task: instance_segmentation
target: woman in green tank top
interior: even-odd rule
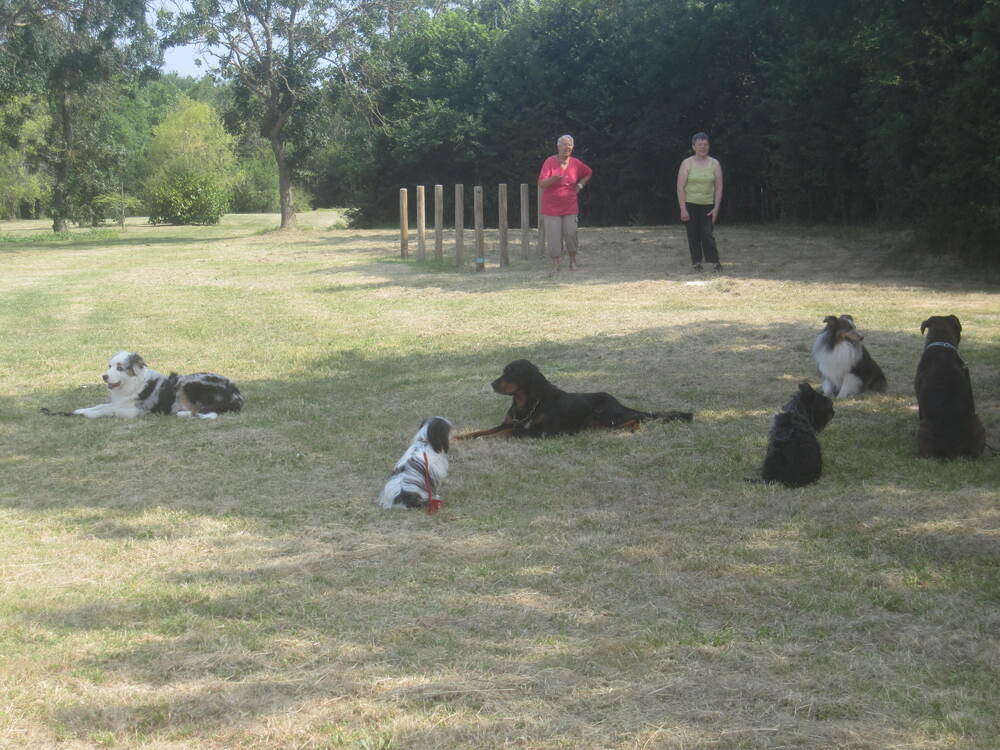
[[[692,264],[695,271],[702,271],[702,261],[713,263],[716,271],[722,270],[713,231],[719,212],[723,191],[723,176],[720,162],[708,155],[710,144],[707,133],[699,132],[692,137],[692,148],[695,154],[682,161],[677,178],[677,194],[681,219],[685,224]]]

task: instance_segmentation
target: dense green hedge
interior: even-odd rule
[[[370,91],[381,127],[372,131],[370,118],[344,130],[347,160],[335,167],[342,177],[358,176],[349,191],[361,222],[377,223],[395,220],[398,187],[457,183],[485,185],[488,198],[498,182],[533,184],[540,164],[562,132],[575,135],[578,155],[596,169],[582,205],[583,220],[592,223],[657,223],[677,220],[674,179],[694,131],[708,131],[727,178],[723,220],[761,221],[779,218],[840,223],[887,221],[920,227],[937,249],[1000,258],[1000,127],[1000,90],[994,83],[1000,64],[1000,0],[919,0],[903,3],[881,0],[723,0],[707,3],[680,0],[478,0],[463,8],[409,19],[373,54],[367,68],[387,71],[386,78]]]
[[[149,222],[153,224],[167,223],[180,225],[187,224],[217,224],[229,206],[231,198],[227,190],[222,187],[209,175],[189,173],[175,175],[153,189],[148,200]]]

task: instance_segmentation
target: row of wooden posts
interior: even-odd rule
[[[483,190],[482,186],[474,186],[475,263],[477,271],[484,271],[486,250],[484,237]],[[498,189],[498,211],[499,263],[502,268],[509,265],[508,237],[507,184],[499,184]],[[455,184],[455,265],[462,268],[464,261],[464,184]],[[442,185],[434,185],[434,260],[443,261],[444,202]],[[417,260],[424,261],[427,254],[426,231],[425,186],[416,186],[417,244]],[[521,183],[520,188],[521,246],[521,259],[528,260],[531,230],[530,226],[529,185]],[[409,258],[409,212],[407,188],[401,188],[399,193],[400,207],[400,248],[401,258]],[[545,246],[544,225],[541,218],[541,201],[543,189],[538,189],[538,254],[543,255]]]

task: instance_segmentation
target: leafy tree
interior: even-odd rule
[[[189,11],[161,15],[161,26],[170,31],[170,41],[176,43],[197,41],[205,44],[204,57],[214,60],[216,70],[225,78],[235,82],[246,103],[246,110],[256,114],[261,134],[268,138],[277,165],[282,229],[295,225],[295,210],[292,189],[294,175],[289,156],[289,125],[316,93],[315,83],[332,66],[343,66],[359,50],[364,49],[372,38],[388,31],[399,13],[411,5],[410,0],[193,0]]]
[[[38,215],[40,207],[46,204],[51,190],[50,178],[39,158],[45,147],[45,135],[48,129],[49,117],[44,102],[37,97],[25,95],[13,97],[0,107],[0,130],[5,136],[0,142],[0,209],[7,218],[11,219],[26,215],[33,217]]]
[[[211,106],[182,96],[177,105],[154,130],[154,135],[149,148],[150,160],[155,169],[147,184],[151,222],[168,221],[174,223],[216,223],[229,205],[237,178],[232,136],[226,132],[217,114]]]
[[[157,166],[153,179],[169,174],[204,173],[223,184],[232,182],[235,165],[232,136],[226,131],[217,113],[210,105],[183,96],[171,112],[154,128],[152,141],[149,148],[151,162]]]
[[[35,1],[18,5],[18,12],[5,19],[8,38],[2,62],[4,66],[15,65],[26,82],[42,82],[53,112],[53,130],[50,136],[53,160],[53,229],[62,231],[71,212],[71,178],[81,173],[74,165],[86,146],[81,139],[86,134],[96,132],[78,122],[78,104],[87,98],[93,85],[114,80],[121,81],[151,72],[150,65],[160,60],[153,33],[146,23],[144,0],[67,0],[60,2]]]

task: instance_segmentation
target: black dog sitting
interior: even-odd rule
[[[626,407],[608,393],[574,393],[563,391],[548,381],[534,364],[526,360],[518,360],[506,365],[501,376],[490,384],[496,393],[512,396],[512,403],[500,425],[490,429],[455,436],[456,441],[479,437],[542,437],[560,434],[574,433],[587,428],[620,428],[636,430],[642,421],[692,421],[693,414],[679,411],[648,413]]]
[[[917,367],[915,386],[920,420],[917,435],[918,454],[922,457],[934,457],[950,459],[960,456],[977,457],[982,454],[985,444],[985,429],[976,414],[969,370],[958,351],[962,327],[956,315],[930,317],[921,324],[921,332],[926,333],[924,350]]]
[[[801,487],[817,481],[822,473],[822,457],[817,435],[834,416],[833,404],[830,398],[816,391],[808,383],[801,383],[798,391],[779,413],[772,417],[768,447],[761,472],[763,482],[779,482],[788,487]]]

